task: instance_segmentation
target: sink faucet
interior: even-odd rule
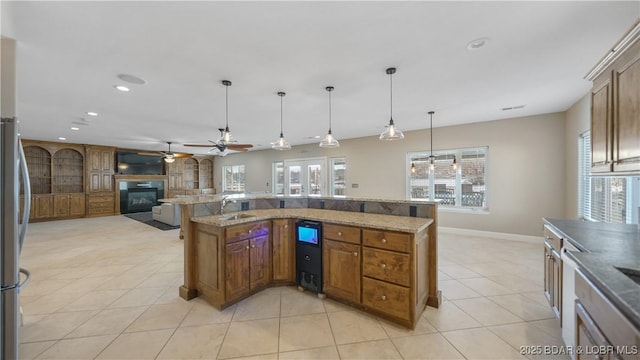
[[[230,195],[224,195],[221,200],[220,207],[220,215],[223,215],[224,208],[230,203],[236,203],[236,200],[234,199],[229,199]]]

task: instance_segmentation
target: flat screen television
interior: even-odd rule
[[[163,175],[163,159],[161,155],[156,156],[150,155],[141,155],[135,152],[119,151],[116,154],[116,166],[115,171],[117,174],[136,175]]]
[[[297,223],[297,229],[296,233],[298,242],[305,243],[313,245],[318,245],[319,241],[320,231],[320,224],[318,223],[306,222],[302,221]]]

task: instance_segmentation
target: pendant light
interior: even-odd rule
[[[227,80],[222,80],[221,84],[222,83],[225,87],[225,115],[226,125],[221,137],[217,142],[224,144],[232,144],[238,142],[232,136],[229,129],[228,118],[228,88],[232,85],[231,81]]]
[[[280,96],[281,107],[280,136],[278,140],[276,142],[272,143],[272,149],[277,150],[289,150],[292,148],[291,147],[287,140],[284,138],[283,133],[283,97],[287,94],[283,92],[278,92],[277,95]]]
[[[453,157],[453,160],[451,166],[453,170],[457,170],[458,166],[455,154]]]
[[[329,95],[329,129],[327,134],[324,139],[320,142],[319,146],[321,147],[328,148],[336,148],[340,146],[339,141],[333,137],[331,127],[332,124],[331,119],[331,93],[334,89],[334,87],[332,86],[328,86],[325,88]]]
[[[384,132],[381,133],[379,139],[389,141],[400,140],[404,138],[404,134],[400,130],[396,128],[392,117],[393,107],[393,100],[392,93],[393,95],[392,79],[392,75],[396,72],[396,68],[387,68],[386,72],[390,77],[390,119],[389,124]]]
[[[428,113],[430,117],[430,148],[429,163],[429,167],[431,171],[435,170],[435,157],[433,154],[433,133],[432,120],[433,114],[436,112],[432,111],[429,111]]]

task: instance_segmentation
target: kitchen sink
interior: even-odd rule
[[[243,219],[255,217],[255,215],[241,213],[239,214],[227,215],[218,217],[217,220],[222,221],[226,221]]]
[[[616,267],[617,271],[618,270],[628,277],[633,281],[639,285],[640,285],[640,270],[630,269],[626,268]]]

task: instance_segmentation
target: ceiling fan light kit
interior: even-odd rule
[[[283,151],[284,150],[290,150],[291,146],[288,141],[284,138],[283,131],[283,97],[287,94],[283,92],[278,92],[277,95],[280,96],[281,109],[280,130],[280,136],[279,138],[276,142],[272,143],[272,149],[277,150]]]
[[[403,132],[399,130],[396,126],[392,117],[393,109],[393,94],[392,75],[396,72],[396,68],[391,67],[386,69],[386,74],[388,74],[390,79],[390,119],[389,124],[385,130],[385,131],[380,134],[379,138],[380,140],[391,141],[400,140],[404,138]]]
[[[325,148],[336,148],[340,146],[339,141],[333,136],[332,131],[331,102],[331,93],[335,88],[332,86],[328,86],[324,89],[329,93],[329,129],[327,134],[324,139],[320,142],[319,146]]]

